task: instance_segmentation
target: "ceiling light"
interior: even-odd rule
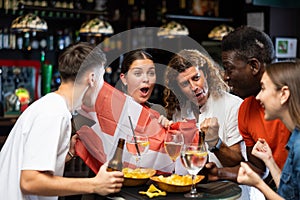
[[[36,15],[32,13],[28,13],[30,14],[23,15],[18,17],[14,20],[13,21],[11,25],[11,29],[12,31],[21,32],[28,32],[43,31],[47,31],[48,29],[47,22]]]
[[[189,35],[189,33],[188,28],[184,25],[174,21],[170,21],[170,22],[161,26],[158,31],[157,36],[169,38],[172,38],[180,36],[185,36]]]
[[[108,23],[108,22],[98,18],[95,18],[91,20],[82,24],[79,32],[80,34],[97,36],[108,35],[110,35],[114,33],[114,31],[110,23]]]
[[[234,28],[224,24],[217,26],[212,29],[208,35],[208,39],[209,38],[213,40],[217,40],[221,41],[222,40],[224,36],[229,35],[227,34],[231,32],[235,29]]]

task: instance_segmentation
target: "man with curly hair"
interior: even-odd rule
[[[227,92],[228,88],[221,75],[219,66],[210,57],[206,52],[200,52],[197,50],[182,50],[171,59],[168,65],[165,76],[166,86],[164,99],[166,104],[167,116],[174,121],[195,120],[200,124],[200,129],[205,132],[205,140],[209,148],[209,160],[216,162],[218,166],[222,166],[226,167],[238,164],[243,160],[241,143],[242,139],[237,126],[237,115],[242,99]]]
[[[205,141],[208,146],[209,152],[209,164],[217,167],[212,169],[224,168],[223,169],[234,167],[246,158],[246,147],[238,128],[238,111],[243,100],[237,96],[230,94],[228,85],[224,82],[220,68],[216,62],[211,58],[205,50],[182,50],[171,59],[168,65],[165,78],[166,86],[164,99],[166,104],[167,116],[174,121],[191,120],[193,119],[198,121],[200,130],[205,133]],[[257,190],[252,194],[253,198],[249,197],[253,189],[247,186],[241,186],[242,190],[242,195],[240,199],[264,199],[263,195]],[[183,169],[180,162],[176,162],[176,172],[182,173]],[[231,174],[227,173],[222,179],[232,179]],[[208,179],[213,181],[215,177],[209,174]]]

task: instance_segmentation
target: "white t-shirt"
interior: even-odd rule
[[[199,124],[207,118],[217,117],[219,126],[219,136],[223,143],[224,143],[228,146],[231,146],[243,140],[243,139],[239,132],[238,127],[238,111],[241,104],[243,100],[236,96],[226,92],[223,92],[222,96],[216,98],[211,95],[208,99],[206,103],[201,107],[200,111],[199,120],[198,119]],[[177,112],[173,117],[173,120],[178,121],[185,119],[195,119],[194,113],[192,111],[191,107],[190,102],[186,102],[188,103],[181,109],[181,112]],[[218,167],[222,167],[222,165],[218,159],[213,153],[209,152],[209,162],[215,162]],[[242,148],[242,154],[246,157],[245,144],[242,143],[241,150]],[[179,161],[176,165],[176,168],[180,168],[181,163]]]
[[[206,118],[216,117],[218,119],[219,127],[219,136],[224,143],[228,146],[231,146],[235,144],[240,142],[241,148],[241,153],[247,161],[246,147],[242,137],[239,132],[238,127],[238,111],[241,104],[243,100],[237,96],[224,92],[222,96],[218,98],[215,98],[211,95],[205,105],[202,106],[200,110],[199,120],[198,122],[200,123]],[[238,200],[246,200],[250,199],[257,200],[263,200],[265,199],[262,193],[258,190],[256,188],[244,185],[239,185],[242,190],[241,196]],[[173,116],[173,120],[178,121],[185,119],[196,119],[192,111],[191,105],[187,104],[182,110],[182,112],[178,112]],[[179,174],[187,174],[186,170],[181,163],[180,158],[176,162],[175,171]],[[216,156],[212,153],[208,151],[209,159],[210,162],[215,162],[217,166],[221,169],[222,165]]]
[[[67,108],[64,98],[55,93],[50,93],[36,101],[31,105],[22,113],[9,135],[0,153],[0,193],[1,199],[14,200],[28,199],[43,200],[56,199],[59,197],[47,197],[28,195],[23,195],[20,189],[20,176],[21,170],[31,170],[48,171],[48,172],[58,176],[63,176],[66,155],[69,149],[69,146],[71,134],[71,114]]]

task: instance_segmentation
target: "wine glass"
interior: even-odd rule
[[[149,143],[148,136],[142,135],[127,135],[126,138],[126,147],[129,153],[130,153],[135,156],[136,160],[136,167],[139,168],[140,166],[140,164],[141,156],[147,152],[149,148]]]
[[[182,163],[192,177],[192,184],[191,191],[183,196],[190,198],[202,197],[203,195],[202,194],[197,192],[195,184],[195,177],[204,166],[206,163],[207,159],[207,155],[208,153],[205,144],[200,144],[196,143],[192,144],[184,145],[183,146],[181,153],[181,159]]]
[[[182,147],[184,143],[184,138],[182,133],[178,132],[174,132],[168,131],[165,136],[164,141],[164,147],[167,153],[173,162],[175,163],[176,159],[179,157]],[[174,167],[173,174],[175,173],[175,169]]]

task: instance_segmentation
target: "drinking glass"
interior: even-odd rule
[[[178,132],[174,132],[168,131],[165,136],[164,141],[164,146],[167,153],[173,162],[175,163],[176,159],[179,157],[182,147],[184,143],[184,138],[182,133]],[[173,174],[175,173],[175,169],[174,167]]]
[[[197,143],[193,144],[183,145],[180,158],[182,163],[192,177],[192,184],[191,191],[183,196],[190,198],[202,197],[203,195],[202,194],[197,192],[195,184],[195,177],[204,166],[206,164],[207,158],[207,150],[205,144],[195,144]]]
[[[131,153],[134,157],[135,155],[136,163],[136,167],[139,168],[140,166],[140,164],[141,156],[147,152],[149,148],[149,141],[147,136],[143,135],[127,135],[126,140],[126,147],[129,153]]]

